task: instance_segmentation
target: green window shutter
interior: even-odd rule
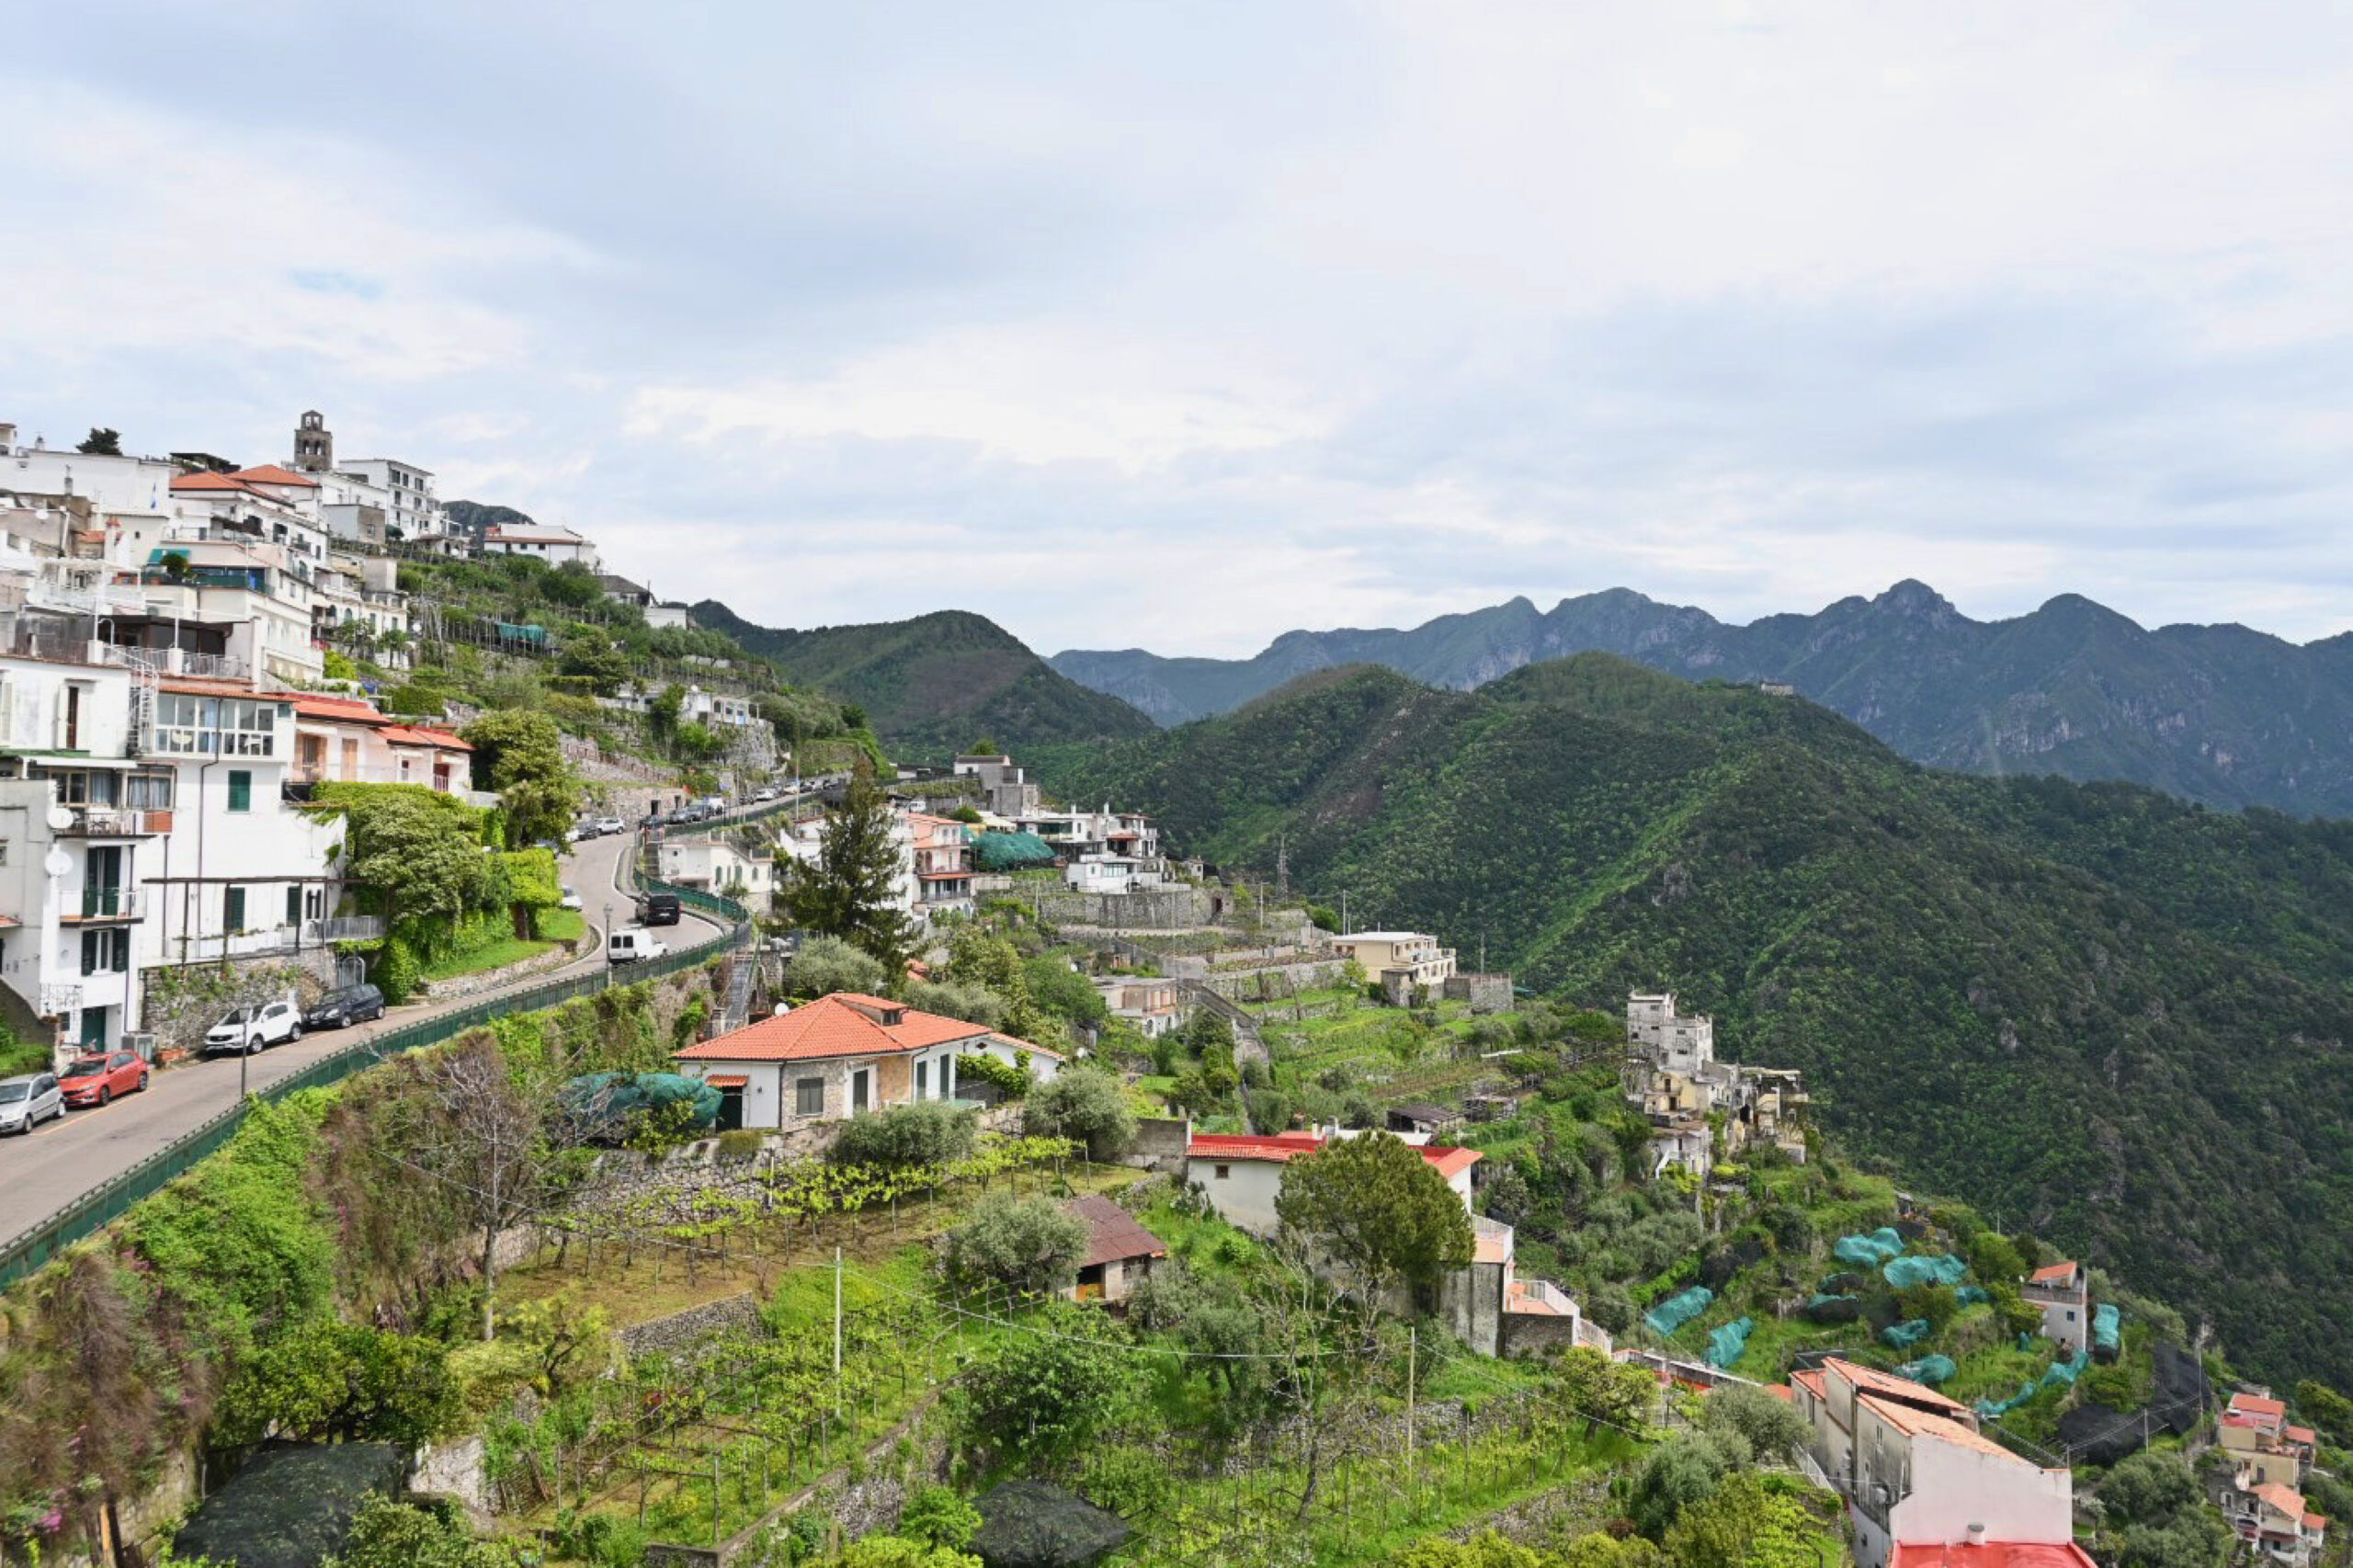
[[[251,810],[252,773],[246,770],[233,770],[228,773],[228,810],[233,812],[245,812]]]
[[[241,887],[232,886],[224,890],[224,921],[226,932],[234,932],[244,928],[245,922],[245,890]],[[232,774],[233,779],[240,776]]]
[[[301,918],[301,902],[302,891],[300,884],[290,885],[286,892],[285,907],[285,920],[288,925],[299,925]]]

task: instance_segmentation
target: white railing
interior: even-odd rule
[[[1526,1303],[1527,1309],[1545,1312],[1563,1317],[1580,1316],[1574,1301],[1551,1281],[1540,1278],[1519,1278],[1513,1280],[1507,1310],[1518,1303]]]
[[[330,941],[380,939],[385,933],[385,922],[381,915],[360,915],[307,919],[301,924],[301,937],[303,942],[323,944]]]

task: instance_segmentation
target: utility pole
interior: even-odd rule
[[[1417,1478],[1415,1469],[1415,1425],[1417,1348],[1418,1329],[1416,1325],[1409,1328],[1408,1395],[1405,1412],[1405,1441],[1410,1497],[1417,1504],[1418,1496]]]
[[[1345,888],[1341,890],[1340,900],[1341,935],[1349,935],[1350,927],[1347,906],[1347,892]]]
[[[1279,894],[1287,897],[1290,890],[1289,883],[1287,848],[1287,834],[1279,835],[1279,847],[1277,869]]]
[[[843,1338],[842,1317],[843,1290],[843,1257],[841,1246],[836,1245],[835,1266],[833,1357],[836,1422],[841,1421],[843,1411],[842,1382],[842,1355]]]

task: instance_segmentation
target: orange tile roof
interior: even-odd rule
[[[2066,1261],[2043,1267],[2035,1270],[2030,1277],[2031,1282],[2039,1284],[2063,1283],[2072,1278],[2078,1267],[2077,1262]]]
[[[2228,1407],[2232,1413],[2253,1417],[2283,1417],[2286,1407],[2283,1401],[2240,1392],[2232,1396]]]
[[[312,488],[321,488],[316,480],[277,465],[266,464],[237,471],[230,477],[256,483]]]
[[[1890,1557],[1890,1568],[2097,1568],[2096,1561],[2074,1542],[2053,1544],[1986,1541],[1979,1544],[1898,1543]]]
[[[1968,1407],[1922,1384],[1834,1357],[1824,1363],[1823,1370],[1835,1373],[1855,1387],[1859,1393],[1870,1393],[1955,1413],[1966,1413]]]
[[[2279,1513],[2301,1521],[2304,1517],[2306,1510],[2304,1497],[2281,1483],[2271,1482],[2258,1484],[2250,1489],[2251,1494]]]
[[[1789,1384],[1776,1383],[1767,1385],[1767,1392],[1785,1403],[1793,1402],[1793,1390]]]
[[[389,744],[426,746],[446,750],[471,751],[475,748],[453,733],[425,728],[394,725],[386,727],[380,733]]]
[[[1313,1132],[1288,1132],[1269,1135],[1195,1134],[1188,1149],[1189,1157],[1233,1161],[1265,1161],[1279,1163],[1320,1150],[1327,1140]],[[1482,1156],[1476,1150],[1438,1145],[1419,1145],[1415,1149],[1434,1169],[1449,1177],[1475,1165]]]
[[[674,1052],[679,1060],[779,1061],[905,1053],[964,1040],[978,1043],[1003,1039],[983,1026],[905,1007],[903,1004],[855,994],[832,994],[793,1010]],[[897,1011],[901,1022],[885,1025],[877,1015],[890,1016],[886,1009]],[[1054,1053],[1008,1039],[1008,1043],[1051,1057]]]
[[[1826,1399],[1826,1380],[1821,1370],[1811,1369],[1792,1370],[1791,1380],[1792,1385],[1802,1385],[1817,1398]]]
[[[371,704],[353,699],[305,694],[294,699],[298,717],[381,724],[389,722],[388,717]]]
[[[712,1087],[748,1087],[749,1080],[748,1074],[712,1074],[705,1076],[701,1081]]]
[[[1859,1393],[1858,1403],[1867,1406],[1900,1430],[1913,1436],[1930,1437],[2030,1468],[2038,1468],[1961,1422],[1874,1394]]]
[[[233,476],[205,471],[179,476],[172,480],[169,488],[176,492],[248,492],[250,487]]]
[[[2313,1428],[2290,1425],[2283,1427],[2283,1435],[2290,1440],[2310,1446],[2316,1445],[2316,1435]]]

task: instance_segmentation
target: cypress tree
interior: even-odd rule
[[[902,858],[893,836],[894,818],[886,797],[868,768],[861,767],[853,777],[840,804],[829,811],[815,861],[798,865],[777,896],[783,913],[799,927],[842,938],[880,960],[893,982],[904,976],[913,944],[913,918],[896,903]]]

